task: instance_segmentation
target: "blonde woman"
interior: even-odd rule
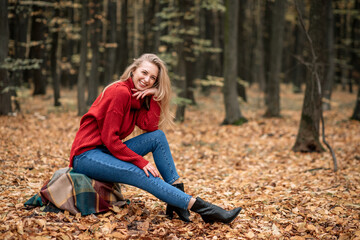
[[[70,166],[77,172],[101,181],[122,183],[131,185],[147,191],[168,204],[166,213],[172,219],[174,210],[182,221],[189,222],[190,210],[199,213],[205,222],[220,222],[229,223],[239,214],[241,207],[228,211],[204,201],[200,198],[195,198],[185,193],[174,163],[165,134],[159,128],[172,123],[172,116],[169,109],[169,105],[171,94],[171,85],[165,64],[160,58],[153,54],[144,54],[134,61],[125,71],[119,80],[107,86],[93,104],[87,113],[81,119],[80,126],[73,143],[70,155]],[[133,132],[135,125],[146,132],[125,142],[121,141]],[[142,157],[151,151],[156,167]]]

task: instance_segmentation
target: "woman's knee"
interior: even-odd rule
[[[151,133],[153,134],[155,138],[162,139],[166,139],[166,135],[165,134],[162,130],[158,129],[159,130],[155,130],[155,131]]]

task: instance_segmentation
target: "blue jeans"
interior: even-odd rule
[[[187,209],[191,196],[171,185],[179,178],[175,166],[166,137],[164,133],[160,130],[155,131],[142,134],[124,142],[131,150],[140,155],[143,156],[152,151],[155,164],[159,172],[164,180],[149,173],[150,177],[147,177],[144,171],[132,163],[120,160],[112,155],[107,148],[101,146],[83,153],[74,157],[73,168],[75,172],[84,174],[91,178],[103,181],[121,183],[134,186],[144,190],[152,194],[159,199],[172,205],[183,209]]]

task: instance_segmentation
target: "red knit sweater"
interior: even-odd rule
[[[70,167],[72,167],[74,156],[103,145],[117,158],[124,161],[128,161],[136,165],[141,169],[148,164],[148,161],[128,148],[121,140],[125,138],[133,132],[135,124],[141,129],[147,131],[154,131],[158,129],[159,118],[160,114],[160,105],[151,97],[150,104],[150,109],[146,110],[143,99],[138,100],[134,97],[132,97],[134,85],[131,77],[127,81],[116,83],[107,88],[103,95],[98,97],[88,111],[82,118],[80,122],[80,127],[73,142],[70,154]]]

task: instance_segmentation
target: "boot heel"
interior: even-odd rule
[[[174,210],[175,212],[179,217],[182,221],[186,222],[190,222],[189,216],[190,218],[190,214],[189,210],[182,209],[168,204],[167,203],[166,214],[170,220],[171,219],[173,218],[173,214]],[[175,184],[171,185],[173,186],[184,192],[184,187],[183,183],[178,183],[180,184]]]
[[[212,223],[216,222],[229,223],[233,221],[241,211],[241,208],[239,207],[229,211],[227,211],[218,206],[212,204],[201,199],[201,198],[197,197],[195,202],[191,209],[193,211],[201,215],[202,219],[207,223]]]
[[[169,219],[173,219],[173,212],[174,210],[172,206],[171,205],[167,205],[166,210],[166,214]]]

